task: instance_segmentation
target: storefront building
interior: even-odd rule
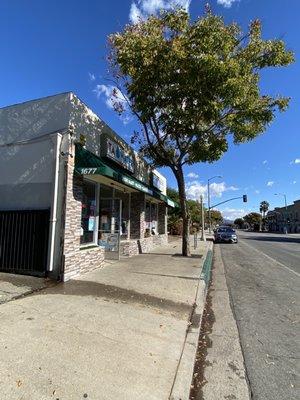
[[[267,213],[266,218],[268,226],[268,230],[271,232],[275,232],[284,233],[286,229],[287,233],[300,233],[300,200],[296,200],[291,204],[286,207],[277,207],[273,210],[271,210]]]
[[[9,253],[10,246],[0,244],[0,271],[46,275],[65,281],[86,271],[100,267],[105,259],[117,259],[147,252],[153,247],[167,242],[167,208],[176,206],[166,195],[166,179],[157,170],[152,170],[146,162],[96,115],[89,109],[72,93],[64,93],[58,95],[31,101],[14,106],[6,107],[0,110],[0,168],[8,169],[8,176],[0,178],[0,217],[5,225],[4,244],[11,240],[9,232],[17,230],[19,234],[14,235],[18,257],[12,257]],[[28,223],[28,214],[33,221],[32,232],[33,237],[44,235],[44,249],[40,258],[36,257],[33,239],[31,248],[26,250],[27,259],[21,260],[24,247],[23,228],[18,225]],[[49,214],[49,224],[39,223],[40,213],[46,221]],[[25,264],[31,258],[30,265]]]

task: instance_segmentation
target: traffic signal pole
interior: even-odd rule
[[[247,202],[247,195],[242,195],[244,196],[235,197],[224,201],[211,206],[209,206],[209,210],[210,210],[218,206],[228,202],[231,201],[238,199],[243,199],[243,202]]]

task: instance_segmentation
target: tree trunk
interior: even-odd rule
[[[190,256],[190,237],[189,232],[190,218],[187,204],[186,200],[185,185],[183,172],[182,167],[177,167],[179,168],[174,171],[178,186],[178,190],[179,194],[180,202],[181,213],[183,226],[182,227],[182,256]]]

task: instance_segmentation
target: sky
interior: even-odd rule
[[[175,4],[173,0],[51,0],[0,0],[0,107],[9,105],[62,92],[72,91],[119,134],[128,141],[137,123],[130,115],[119,117],[114,111],[109,100],[111,89],[106,59],[107,53],[107,35],[121,30],[128,23],[135,23],[138,17],[144,18],[162,8],[169,9]],[[269,201],[271,209],[284,204],[284,197],[275,193],[285,194],[289,204],[300,197],[300,151],[299,128],[300,72],[298,57],[300,53],[299,28],[300,0],[210,0],[210,5],[215,14],[222,15],[227,23],[236,21],[245,31],[250,21],[257,18],[261,19],[264,39],[282,38],[289,48],[295,52],[296,62],[289,67],[268,69],[262,73],[261,92],[273,95],[280,94],[292,98],[287,112],[280,114],[264,133],[251,142],[237,146],[230,145],[229,150],[220,160],[212,164],[202,163],[187,167],[185,171],[187,195],[196,200],[202,193],[207,201],[207,179],[216,176],[223,176],[211,180],[211,201],[213,205],[222,201],[247,194],[248,202],[244,203],[239,199],[219,207],[225,217],[231,219],[259,210],[259,203],[264,200]],[[191,20],[203,15],[205,0],[175,0],[190,13]],[[164,168],[160,170],[167,178],[169,186],[176,188],[176,182],[170,170]]]

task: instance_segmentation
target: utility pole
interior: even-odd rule
[[[201,241],[206,241],[204,229],[205,225],[204,212],[203,199],[203,195],[200,195],[200,199],[201,215],[201,220],[202,224],[201,233]]]
[[[222,178],[222,176],[218,175],[219,176],[214,176],[208,179],[207,184],[208,201],[208,218],[209,230],[210,235],[211,233],[211,215],[210,198],[210,181],[215,178]]]

